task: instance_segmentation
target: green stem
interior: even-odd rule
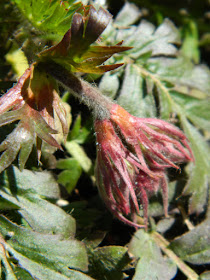
[[[155,74],[153,74],[142,67],[138,66],[136,66],[137,69],[139,73],[145,77],[147,77],[151,78],[151,80],[155,83],[157,87],[159,87],[162,91],[167,97],[169,101],[171,106],[174,105],[173,99],[171,97],[168,91],[168,90],[163,84],[160,79],[157,78]]]
[[[11,266],[7,258],[6,250],[5,245],[5,241],[2,235],[0,233],[0,261],[2,261],[3,262],[6,273],[7,276],[8,274],[8,279],[14,280],[18,280],[17,279]],[[1,274],[1,266],[0,268],[0,276]]]
[[[195,273],[192,269],[183,262],[172,250],[168,249],[169,242],[165,239],[159,233],[155,232],[152,235],[155,241],[164,253],[172,260],[183,273],[184,274],[188,277],[189,280],[197,280],[199,279],[199,275]]]

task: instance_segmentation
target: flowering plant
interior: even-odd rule
[[[110,20],[110,14],[101,7],[97,13],[93,6],[84,9],[83,14],[75,13],[72,20],[72,25],[58,44],[38,54],[38,62],[33,64],[25,72],[14,87],[7,92],[0,100],[0,107],[1,113],[0,126],[19,120],[19,124],[0,146],[0,151],[4,151],[0,158],[0,171],[8,167],[16,157],[19,151],[19,167],[23,169],[37,137],[38,160],[40,159],[41,151],[41,140],[45,141],[52,146],[61,149],[60,145],[51,134],[59,133],[55,128],[55,112],[60,120],[64,140],[68,132],[66,113],[59,97],[56,80],[64,85],[83,102],[90,107],[94,113],[97,144],[96,180],[100,193],[107,206],[116,217],[127,224],[138,227],[137,223],[128,220],[125,216],[131,215],[131,220],[135,220],[135,215],[140,211],[138,200],[142,203],[146,225],[148,217],[148,195],[157,192],[160,186],[162,190],[165,215],[167,215],[168,201],[168,194],[166,174],[166,167],[180,168],[175,164],[193,161],[193,155],[185,135],[172,125],[162,120],[147,118],[138,118],[131,115],[119,105],[113,103],[104,97],[91,86],[74,76],[72,72],[84,71],[92,73],[101,73],[118,68],[121,64],[115,64],[106,66],[100,65],[115,53],[131,49],[121,46],[122,42],[114,46],[91,46],[105,28]]]
[[[199,65],[199,51],[202,47],[202,61],[205,61],[204,39],[198,43],[197,21],[193,23],[192,15],[185,17],[185,28],[178,28],[168,19],[161,18],[161,23],[157,28],[150,22],[141,19],[148,11],[127,2],[118,15],[113,18],[105,8],[98,8],[99,1],[91,1],[92,5],[87,6],[72,0],[38,0],[34,1],[15,0],[0,2],[0,83],[2,92],[0,102],[0,279],[84,279],[180,279],[184,275],[189,279],[206,278],[205,264],[209,262],[208,247],[208,175],[209,171],[208,152],[209,109],[207,99],[209,88],[209,71],[206,65]],[[160,11],[157,7],[157,18],[164,17],[164,9]]]

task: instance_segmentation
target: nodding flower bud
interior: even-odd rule
[[[112,108],[111,113],[111,120],[116,130],[120,135],[126,145],[132,149],[138,158],[141,165],[141,169],[149,174],[153,174],[150,168],[166,168],[170,167],[179,168],[176,164],[193,160],[193,156],[186,137],[177,127],[162,120],[151,118],[139,118],[131,115],[119,105],[115,104]]]
[[[97,151],[96,174],[97,184],[101,195],[104,200],[107,207],[117,218],[127,224],[136,227],[140,226],[134,222],[135,215],[139,213],[139,201],[141,202],[144,211],[145,222],[147,225],[148,195],[155,193],[160,188],[162,189],[165,215],[167,215],[168,201],[167,178],[166,180],[165,169],[169,167],[173,167],[178,169],[177,163],[182,163],[194,160],[193,156],[186,137],[178,128],[162,120],[146,118],[138,118],[131,115],[125,110],[117,104],[113,104],[110,113],[110,119],[98,120],[95,121],[95,127],[97,143]]]

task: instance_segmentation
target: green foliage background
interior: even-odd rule
[[[147,233],[143,230],[135,231],[112,218],[105,208],[97,193],[94,176],[95,144],[90,113],[69,94],[63,90],[63,100],[71,106],[72,124],[67,140],[63,145],[64,151],[55,153],[46,146],[42,158],[43,166],[38,166],[32,153],[26,168],[21,173],[15,164],[0,174],[0,278],[9,280],[18,279],[38,279],[42,280],[59,279],[146,279],[150,280],[191,279],[210,279],[208,267],[210,258],[209,233],[210,219],[208,206],[209,152],[210,111],[209,100],[210,91],[209,50],[209,1],[158,1],[107,1],[82,1],[83,4],[92,4],[97,8],[104,4],[114,15],[113,21],[104,32],[99,45],[113,45],[123,40],[125,45],[133,48],[110,59],[108,63],[124,63],[123,67],[103,75],[84,75],[85,80],[96,83],[104,94],[114,99],[132,114],[139,117],[157,117],[174,123],[183,129],[190,141],[196,162],[183,167],[180,174],[169,169],[169,218],[163,218],[162,201],[159,194],[150,198],[150,229]],[[27,66],[36,59],[36,54],[48,46],[58,42],[69,28],[73,14],[82,4],[75,1],[39,0],[13,0],[0,2],[0,84],[2,93],[9,89]],[[12,127],[3,127],[0,131],[0,141],[4,139]]]

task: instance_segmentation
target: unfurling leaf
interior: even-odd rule
[[[97,12],[94,7],[90,5],[90,8],[86,8],[83,15],[78,13],[74,14],[71,27],[64,36],[61,42],[54,46],[40,53],[39,56],[40,60],[43,61],[52,60],[63,65],[68,69],[74,72],[97,73],[103,73],[107,71],[113,70],[117,68],[123,64],[121,63],[119,64],[105,65],[102,64],[113,55],[113,54],[128,50],[132,47],[127,47],[121,46],[122,42],[119,43],[114,46],[91,46],[99,37],[104,30],[107,26],[112,16],[107,11],[102,8],[100,8]]]

